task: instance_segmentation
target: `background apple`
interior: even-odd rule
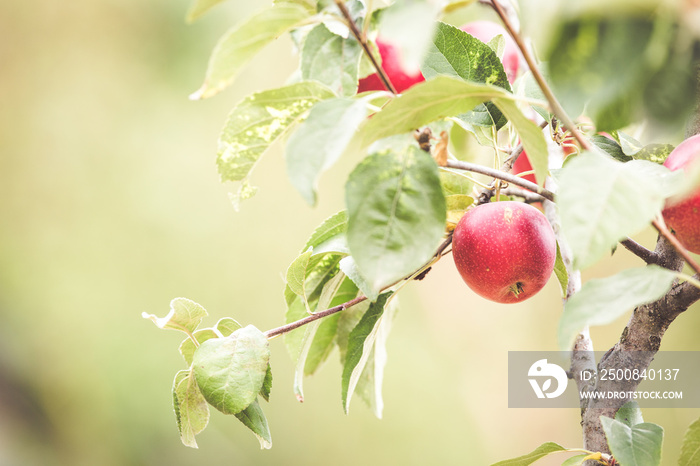
[[[506,30],[500,24],[485,20],[478,20],[466,24],[461,27],[462,30],[470,34],[481,41],[487,43],[496,36],[502,34],[505,40],[505,48],[502,61],[509,81],[512,85],[521,69],[521,55],[515,42]]]
[[[472,290],[484,298],[501,303],[513,303],[522,301],[532,296],[544,287],[552,273],[556,256],[556,240],[552,229],[544,215],[534,207],[523,203],[511,201],[504,201],[482,205],[468,211],[462,218],[455,229],[453,239],[453,255],[456,266],[463,279]]]
[[[533,170],[533,169],[525,151],[523,151],[519,157],[518,157],[513,165],[512,169],[512,173],[516,175]],[[522,176],[523,179],[531,182],[536,183],[534,172],[526,175]]]
[[[663,217],[668,226],[673,229],[677,238],[685,248],[694,253],[700,254],[700,190],[689,197],[675,204],[668,204],[663,211]],[[664,163],[667,168],[673,171],[680,169],[687,170],[695,163],[700,163],[700,134],[687,139],[674,149]]]
[[[415,84],[426,80],[420,72],[413,74],[407,74],[402,70],[399,49],[379,38],[376,41],[382,61],[381,65],[397,92],[401,93]],[[366,77],[359,80],[358,93],[369,91],[383,90],[387,90],[376,72]]]

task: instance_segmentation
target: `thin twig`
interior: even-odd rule
[[[628,250],[643,260],[648,264],[657,264],[659,260],[658,255],[654,252],[648,249],[628,237],[627,239],[620,241],[620,244],[624,246]]]
[[[534,192],[551,201],[554,201],[554,193],[522,178],[501,171],[476,164],[461,161],[447,160],[447,167],[452,168],[469,171],[485,175],[505,181],[519,186]]]
[[[589,142],[583,136],[561,105],[544,78],[536,64],[532,55],[529,50],[525,45],[521,37],[515,30],[511,22],[497,0],[491,0],[488,4],[492,7],[499,16],[508,32],[514,40],[532,73],[533,77],[542,91],[550,106],[553,113],[571,133],[583,149],[589,150],[592,148]]]
[[[386,73],[382,67],[376,60],[369,47],[366,38],[358,28],[356,23],[342,0],[335,0],[335,2],[344,18],[345,18],[352,33],[362,47],[365,53],[370,60],[377,73],[387,90],[388,90],[394,94],[399,94],[389,79]]]
[[[668,229],[663,222],[660,222],[655,218],[652,223],[654,227],[673,247],[693,270],[696,274],[700,274],[700,265],[695,261],[687,250],[683,247],[675,236]]]
[[[523,198],[526,203],[533,203],[542,202],[546,199],[540,195],[527,190],[522,189],[510,186],[500,192],[507,196],[514,196],[518,197]]]
[[[322,311],[316,312],[299,320],[273,329],[266,331],[264,334],[268,339],[286,333],[310,323],[321,318],[326,317],[349,308],[366,300],[366,296],[361,295],[349,301]]]

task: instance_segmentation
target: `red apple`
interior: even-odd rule
[[[700,189],[682,201],[672,204],[668,203],[662,213],[666,224],[673,229],[678,240],[686,249],[700,255]],[[667,168],[673,171],[680,169],[687,170],[695,163],[700,163],[700,135],[696,135],[685,140],[673,150],[664,163]]]
[[[465,24],[460,28],[464,31],[470,34],[481,41],[487,43],[496,36],[502,34],[505,40],[505,48],[502,60],[509,82],[513,84],[521,67],[521,55],[516,43],[504,28],[500,25],[490,21],[480,20]]]
[[[425,80],[420,71],[410,75],[405,73],[401,67],[400,54],[399,49],[379,38],[376,42],[382,61],[381,65],[397,92],[401,93],[415,84]],[[378,75],[375,73],[359,80],[358,93],[369,91],[383,90],[387,90]]]
[[[512,173],[516,175],[525,172],[532,171],[533,169],[525,151],[523,151],[519,157],[518,157],[513,165],[512,169]],[[530,173],[530,174],[522,176],[523,179],[531,182],[536,184],[534,173]]]
[[[461,218],[454,232],[453,241],[453,254],[456,267],[466,283],[474,292],[487,299],[501,303],[513,303],[522,301],[532,296],[544,287],[552,273],[556,256],[556,239],[550,224],[542,213],[533,206],[511,200],[481,205],[470,210]]]

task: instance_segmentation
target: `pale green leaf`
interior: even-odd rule
[[[649,224],[662,210],[673,175],[666,168],[647,161],[618,162],[596,152],[588,152],[580,155],[564,166],[559,175],[560,188],[557,198],[563,232],[573,252],[575,268],[581,269],[591,265],[609,252],[613,245],[620,240],[637,233]]]
[[[211,97],[231,84],[238,73],[260,50],[283,34],[303,24],[310,18],[309,10],[298,4],[284,2],[275,4],[253,15],[227,32],[217,43],[210,59],[204,82],[201,88],[190,96],[193,100]]]
[[[569,279],[567,270],[562,258],[559,244],[557,241],[556,260],[555,258],[554,272],[559,282],[562,292],[562,296],[566,296],[567,291],[568,287],[568,281]]]
[[[663,428],[653,423],[642,423],[630,426],[624,423],[601,415],[600,420],[606,435],[609,447],[615,459],[622,465],[647,466],[659,466],[661,462],[661,453],[663,437]]]
[[[189,9],[186,18],[187,22],[192,22],[212,8],[226,0],[194,0]]]
[[[256,398],[262,388],[266,377],[270,353],[268,341],[264,334],[251,325],[236,331],[228,337],[207,340],[198,347],[193,357],[193,370],[198,385],[207,402],[225,414],[236,414],[247,408]]]
[[[477,1],[478,0],[449,0],[443,7],[443,13],[450,13],[458,9],[468,6]]]
[[[342,399],[344,411],[348,412],[352,396],[358,381],[368,360],[377,335],[380,320],[383,314],[387,299],[391,296],[392,292],[381,294],[375,303],[370,304],[369,308],[357,325],[350,333],[348,338],[347,349],[342,377]]]
[[[548,442],[541,445],[531,452],[525,455],[515,458],[498,462],[491,466],[527,466],[550,454],[560,452],[568,451],[569,450],[553,442]]]
[[[217,165],[222,182],[231,181],[246,181],[255,164],[268,147],[280,137],[294,124],[301,120],[312,106],[318,102],[333,96],[330,90],[318,83],[310,82],[300,82],[284,87],[255,93],[245,98],[231,112],[219,138],[218,147]]]
[[[324,320],[320,319],[307,325],[303,337],[295,371],[294,384],[294,392],[297,398],[300,402],[304,402],[303,382],[308,355],[316,336],[317,330]],[[333,298],[339,289],[345,277],[343,273],[339,272],[325,284],[318,301],[317,307],[317,311],[323,310],[328,308]]]
[[[142,317],[153,321],[159,328],[179,330],[189,334],[193,333],[200,323],[203,317],[207,315],[206,311],[202,306],[195,302],[185,298],[174,298],[170,304],[170,312],[165,316],[159,319],[157,316],[143,312]]]
[[[242,326],[232,318],[222,318],[217,323],[214,328],[206,328],[195,331],[193,335],[199,344],[212,338],[224,337],[229,335]],[[196,347],[190,336],[179,345],[179,350],[189,367],[192,363],[192,360]]]
[[[635,401],[629,401],[619,408],[615,416],[615,420],[623,423],[630,427],[644,422],[641,410],[637,402]]]
[[[685,434],[683,440],[680,457],[678,464],[680,466],[692,466],[697,465],[700,461],[700,418],[691,424]]]
[[[350,175],[346,184],[346,204],[348,211],[348,243],[353,257],[361,274],[375,292],[414,271],[430,259],[444,233],[446,215],[444,198],[436,164],[429,154],[411,145],[400,152],[385,152],[372,154],[363,160]]]
[[[664,295],[670,288],[675,277],[675,273],[655,265],[651,265],[646,267],[627,269],[611,277],[590,280],[583,285],[580,290],[567,301],[559,325],[558,331],[560,347],[563,351],[569,348],[576,334],[586,326],[609,324],[628,311],[640,305],[654,301]]]
[[[268,363],[266,374],[259,394],[264,399],[269,402],[271,391],[273,379],[272,374],[271,367]]]
[[[339,264],[341,269],[346,275],[370,301],[374,302],[379,295],[379,291],[373,288],[364,276],[360,272],[354,259],[352,256],[342,258]]]
[[[508,100],[514,99],[512,94],[503,89],[497,87],[467,82],[450,76],[438,76],[425,82],[414,85],[403,94],[396,97],[364,124],[357,135],[365,147],[377,140],[394,135],[408,132],[442,118],[459,115],[471,110],[479,104],[492,99],[501,98]]]
[[[198,434],[207,426],[210,414],[208,406],[198,387],[191,369],[177,372],[173,384],[173,405],[181,440],[184,445],[194,448],[198,448],[195,437]]]
[[[335,243],[340,236],[344,238],[347,230],[347,212],[343,210],[335,214],[328,218],[318,227],[314,231],[304,247],[304,251],[313,248],[317,253],[321,251],[327,252],[326,246],[331,243]]]
[[[317,198],[317,188],[320,175],[334,164],[343,154],[360,124],[365,120],[367,113],[365,101],[345,98],[338,98],[324,101],[317,104],[312,108],[307,118],[293,134],[289,139],[286,149],[286,164],[288,176],[292,184],[310,205],[315,205]]]
[[[541,128],[526,117],[513,101],[505,98],[493,99],[493,103],[501,110],[515,128],[520,137],[523,148],[535,172],[535,178],[539,186],[543,186],[548,172],[548,147]]]
[[[572,457],[569,458],[562,463],[561,466],[582,466],[586,460],[589,456],[589,454],[585,453],[584,454],[576,455]]]
[[[287,285],[292,292],[301,297],[310,313],[310,310],[306,293],[306,283],[307,269],[309,265],[310,259],[313,253],[313,249],[309,248],[308,250],[297,257],[289,266],[286,273],[286,279]]]
[[[417,72],[429,49],[434,33],[439,7],[438,2],[432,2],[424,0],[396,2],[382,11],[381,20],[381,38],[396,48],[398,55],[401,59],[400,65],[405,73],[410,74]]]
[[[319,24],[310,31],[305,40],[301,52],[301,74],[303,80],[317,81],[327,86],[336,94],[342,96],[352,96],[357,92],[360,57],[363,52],[362,47],[353,37],[345,38],[332,32],[323,24]]]
[[[250,405],[240,412],[236,413],[235,416],[247,427],[254,433],[258,440],[262,449],[270,449],[272,446],[272,442],[267,420],[257,400],[254,400]]]
[[[317,331],[312,345],[310,349],[304,371],[306,375],[312,375],[328,357],[333,349],[338,327],[338,319],[342,313],[339,313],[322,319],[322,323]],[[330,302],[323,308],[320,303],[316,307],[317,312],[318,311],[337,306],[347,302],[357,297],[358,289],[352,281],[346,278],[338,289]]]

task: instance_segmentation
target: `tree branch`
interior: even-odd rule
[[[625,248],[643,260],[648,264],[657,264],[659,260],[658,256],[655,252],[651,251],[633,240],[628,238],[621,241],[620,242]]]
[[[678,240],[667,228],[664,223],[656,219],[651,223],[660,234],[663,237],[671,244],[676,251],[694,271],[696,274],[700,274],[700,267],[687,250],[682,246]]]
[[[343,0],[335,0],[335,2],[344,18],[345,18],[352,33],[362,47],[365,53],[370,60],[378,75],[387,90],[394,94],[399,94],[391,82],[383,68],[377,61],[370,49],[365,36],[362,34],[352,16],[345,5]]]
[[[534,192],[551,201],[554,201],[554,194],[550,191],[522,178],[506,173],[502,171],[475,164],[469,162],[449,160],[447,162],[447,167],[473,172],[493,177],[519,186]]]
[[[588,150],[592,148],[590,143],[581,133],[563,108],[550,88],[536,64],[532,55],[524,43],[521,36],[516,32],[509,18],[497,0],[491,0],[488,4],[493,8],[500,18],[508,32],[514,40],[526,62],[535,80],[542,91],[550,106],[554,114],[571,133],[583,149]]]

